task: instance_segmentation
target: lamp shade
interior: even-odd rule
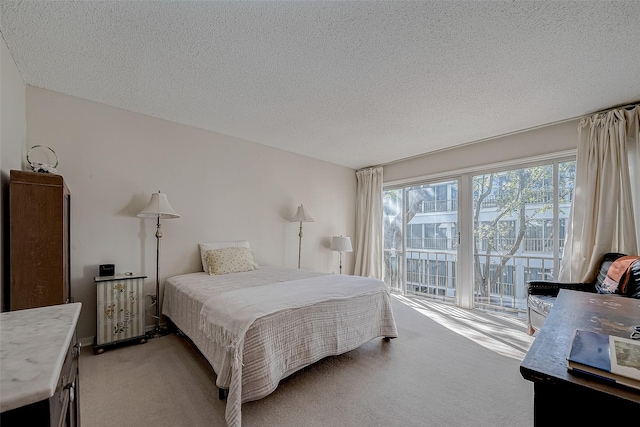
[[[292,222],[314,222],[314,220],[309,214],[303,205],[301,204],[297,209],[297,211],[294,217],[291,221]]]
[[[352,247],[351,242],[349,237],[337,236],[333,236],[331,241],[330,248],[332,251],[345,252],[352,252]]]
[[[170,205],[165,194],[159,192],[157,193],[153,193],[149,202],[145,208],[137,214],[138,217],[145,218],[178,218],[181,216],[176,213]]]

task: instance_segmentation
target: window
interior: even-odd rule
[[[403,226],[404,222],[403,209],[403,193],[402,189],[383,191],[383,225],[384,281],[393,289],[398,290],[402,290],[402,281],[404,258]]]
[[[547,268],[547,269],[538,268],[534,267],[527,268],[527,281],[540,280],[549,280],[553,279],[552,274],[552,270]]]
[[[492,251],[496,250],[500,251],[510,247],[515,243],[516,236],[515,221],[511,220],[502,220],[495,223],[488,221],[481,221],[477,229],[476,236],[478,250],[487,251]]]
[[[556,162],[503,171],[490,171],[473,176],[474,257],[475,275],[474,301],[476,306],[493,307],[498,306],[503,309],[518,311],[526,308],[526,283],[532,271],[539,272],[551,269],[552,275],[556,275],[554,267],[558,265],[564,239],[559,239],[560,232],[564,236],[564,224],[569,212],[575,171],[575,162]]]
[[[453,301],[455,297],[455,271],[457,252],[458,230],[457,218],[458,196],[457,181],[448,181],[433,184],[428,183],[387,190],[383,193],[384,221],[384,275],[386,283],[393,289],[403,292],[415,292]],[[406,269],[406,276],[403,280],[403,268]],[[405,229],[406,238],[402,237]]]
[[[411,224],[407,226],[407,247],[413,249],[423,249],[424,245],[423,224]]]
[[[471,306],[522,312],[526,309],[526,280],[554,279],[565,239],[566,223],[572,198],[576,162],[571,159],[560,159],[511,169],[489,170],[436,182],[428,181],[384,190],[384,256],[385,280],[395,291],[419,293],[429,297],[443,299],[467,307]],[[460,235],[466,237],[464,249],[465,259],[459,259]],[[456,277],[466,277],[464,283],[456,283]],[[467,212],[458,211],[460,206],[469,207]],[[459,222],[459,215],[464,215],[466,223]],[[459,197],[466,201],[461,206]]]

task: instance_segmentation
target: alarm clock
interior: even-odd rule
[[[99,275],[100,277],[107,276],[114,276],[115,274],[115,265],[113,264],[104,264],[99,266]]]

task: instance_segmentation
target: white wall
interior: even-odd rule
[[[4,312],[8,307],[8,302],[9,272],[8,264],[9,250],[8,241],[9,234],[8,211],[8,201],[9,173],[10,169],[21,169],[23,164],[23,157],[25,153],[26,135],[26,113],[25,84],[3,39],[0,36],[0,218],[0,277],[1,288],[0,295],[0,307]]]
[[[461,170],[497,163],[552,154],[577,148],[578,126],[580,119],[569,121],[479,142],[397,162],[384,166],[383,177],[385,183]]]
[[[243,239],[249,240],[257,262],[264,265],[297,266],[299,224],[289,222],[299,204],[304,203],[316,222],[303,224],[302,268],[331,273],[338,271],[338,254],[329,250],[330,236],[342,234],[353,236],[355,225],[355,197],[356,179],[354,170],[226,136],[33,87],[27,85],[27,145],[43,144],[54,149],[61,160],[58,169],[71,191],[71,266],[72,294],[83,304],[78,333],[82,340],[95,334],[95,287],[93,279],[98,273],[98,264],[114,263],[118,272],[141,272],[147,275],[146,289],[149,294],[155,293],[156,221],[137,218],[136,214],[145,207],[151,193],[161,190],[181,218],[162,221],[162,237],[160,272],[161,281],[172,275],[199,271],[201,267],[197,246],[198,242]],[[346,254],[345,272],[353,272],[353,254]],[[154,324],[149,316],[146,324]]]
[[[163,221],[161,280],[172,275],[199,270],[197,242],[236,239],[250,239],[258,263],[295,267],[297,262],[298,224],[288,222],[298,204],[304,203],[317,222],[304,224],[302,267],[318,271],[335,272],[338,266],[338,255],[328,250],[330,235],[354,235],[354,217],[355,175],[353,170],[210,132],[173,123],[24,85],[3,40],[0,44],[0,114],[0,151],[2,187],[2,262],[0,266],[4,285],[8,284],[8,226],[6,213],[9,169],[24,169],[26,148],[38,144],[51,146],[60,156],[59,170],[72,192],[72,288],[75,298],[84,303],[78,332],[81,338],[92,337],[95,326],[95,292],[93,280],[99,264],[114,263],[118,272],[133,271],[147,273],[147,292],[154,293],[155,274],[155,226],[153,220],[141,220],[134,215],[145,206],[151,193],[160,190],[167,194],[173,207],[183,216],[179,219]],[[384,167],[384,181],[390,182],[503,161],[574,149],[577,141],[576,120],[390,164]],[[344,265],[346,273],[353,271],[353,254],[345,254]]]

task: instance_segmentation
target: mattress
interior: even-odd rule
[[[391,307],[389,289],[378,279],[367,279],[357,276],[329,275],[303,270],[278,267],[262,267],[252,271],[213,276],[203,272],[175,276],[167,279],[162,312],[194,343],[216,372],[216,386],[229,390],[225,418],[230,427],[241,426],[241,403],[262,398],[274,391],[281,379],[325,357],[350,351],[377,337],[397,337],[397,330]],[[204,326],[203,320],[207,307],[214,307],[216,300],[229,299],[236,295],[254,294],[258,295],[277,294],[278,298],[271,298],[271,308],[258,316],[243,333],[239,350],[215,337]],[[309,295],[299,292],[305,298],[289,302],[289,291],[295,286],[308,286],[310,291],[321,289],[317,301],[311,301]],[[370,281],[370,291],[363,292],[364,280]],[[357,289],[351,296],[338,288]],[[339,291],[339,295],[321,288],[330,286]],[[281,295],[283,303],[276,301]]]

